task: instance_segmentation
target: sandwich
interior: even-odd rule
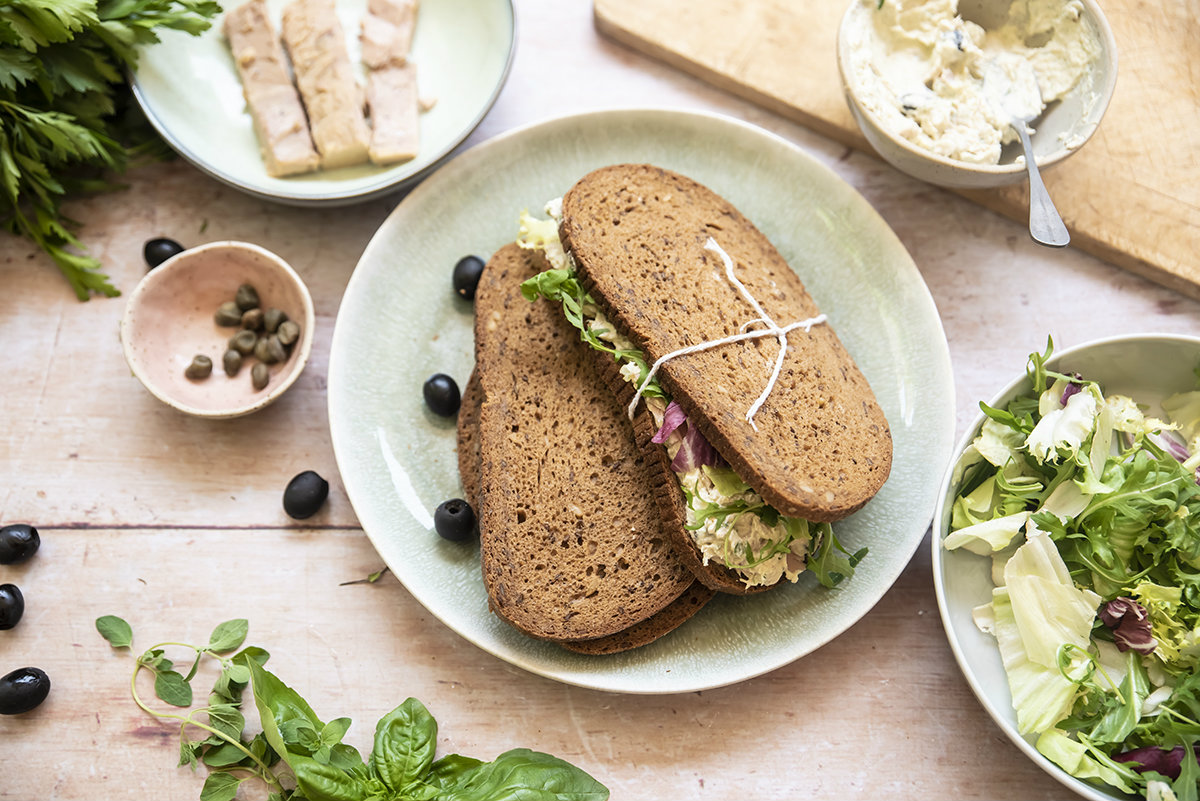
[[[889,426],[869,384],[798,277],[764,235],[723,197],[685,176],[653,166],[625,164],[601,168],[585,176],[560,199],[547,205],[549,220],[522,213],[518,244],[543,256],[552,266],[522,285],[524,296],[558,304],[580,338],[598,352],[608,387],[627,410],[640,446],[654,465],[655,497],[678,552],[701,582],[718,591],[745,595],[797,580],[806,569],[823,585],[834,586],[850,575],[866,549],[849,553],[829,525],[857,511],[879,491],[890,472],[892,451]]]
[[[621,407],[596,374],[596,359],[554,307],[526,302],[520,291],[521,284],[547,266],[539,255],[511,244],[498,251],[486,264],[475,295],[476,364],[458,416],[458,461],[465,493],[478,515],[483,578],[492,612],[521,632],[586,654],[615,653],[652,642],[685,622],[714,595],[674,552],[651,487],[651,471]]]

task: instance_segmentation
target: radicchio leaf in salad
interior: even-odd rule
[[[1200,800],[1200,486],[1200,388],[1163,399],[1164,420],[1150,415],[1145,399],[1105,394],[1103,387],[1086,376],[1047,368],[1054,346],[1048,340],[1046,351],[1029,355],[1030,389],[999,408],[981,404],[986,421],[955,467],[956,487],[944,549],[967,549],[991,561],[992,598],[973,612],[978,627],[997,638],[1021,734],[1035,738],[1038,751],[1078,779],[1156,801]]]

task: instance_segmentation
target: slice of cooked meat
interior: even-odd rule
[[[270,176],[281,177],[314,171],[320,166],[320,159],[313,143],[302,104],[288,72],[283,51],[267,11],[265,0],[251,0],[227,13],[224,22],[224,32],[231,50],[267,172]]]
[[[282,22],[284,44],[291,59],[297,85],[307,111],[313,138],[324,167],[333,168],[363,163],[368,160],[368,146],[371,135],[364,116],[362,91],[357,83],[333,0],[294,0],[284,8]]]

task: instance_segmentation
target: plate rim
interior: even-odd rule
[[[948,384],[944,387],[950,410],[954,407],[953,371],[944,326],[929,288],[903,242],[861,192],[829,167],[796,143],[750,122],[721,113],[687,108],[658,108],[640,106],[596,110],[552,115],[509,129],[457,155],[438,175],[436,180],[422,182],[393,209],[368,242],[346,286],[337,315],[330,350],[327,378],[332,378],[341,367],[341,339],[348,335],[338,323],[343,319],[342,310],[366,272],[357,268],[369,261],[394,217],[404,213],[408,204],[420,203],[426,194],[437,192],[442,181],[449,181],[487,159],[492,150],[513,139],[525,137],[559,125],[604,124],[628,124],[631,120],[652,118],[661,123],[677,120],[696,120],[725,125],[771,141],[846,188],[862,215],[871,217],[888,238],[903,253],[922,291],[921,296],[933,313],[928,321],[940,336],[939,363],[943,362]],[[870,612],[894,585],[920,548],[933,519],[938,483],[932,482],[924,501],[927,511],[912,524],[915,531],[919,522],[921,535],[914,537],[891,573],[884,575],[888,583],[871,602],[843,626],[813,639],[811,646],[801,653],[789,652],[786,658],[725,679],[686,683],[667,689],[652,687],[641,688],[595,681],[590,674],[576,675],[545,666],[520,654],[510,654],[487,646],[413,596],[430,615],[466,641],[498,659],[533,674],[569,685],[613,693],[666,695],[701,691],[737,684],[776,670],[809,654],[845,633]],[[331,433],[339,426],[340,400],[336,392],[327,392],[327,408]],[[938,427],[948,456],[954,444],[954,417],[951,413]],[[331,437],[339,470],[346,457],[336,436]],[[343,472],[343,482],[352,507],[358,491],[345,482]],[[362,526],[374,546],[376,538]]]
[[[968,661],[962,642],[955,636],[945,584],[945,549],[941,547],[942,538],[940,530],[956,465],[961,454],[977,434],[985,418],[980,411],[973,419],[957,442],[940,484],[930,538],[931,557],[935,596],[947,642],[964,679],[980,704],[1003,734],[1036,765],[1066,788],[1091,801],[1112,801],[1116,799],[1138,797],[1117,794],[1115,788],[1109,793],[1070,774],[1039,752],[1034,744],[1018,733],[1012,718],[1015,714],[1010,704],[1002,709],[988,697]],[[1048,364],[1052,365],[1080,351],[1112,344],[1154,340],[1167,340],[1188,343],[1200,351],[1200,336],[1169,332],[1143,332],[1128,334],[1120,334],[1091,339],[1054,352]],[[1026,374],[1011,380],[985,402],[993,407],[1010,399],[1029,379]]]
[[[416,185],[449,160],[491,111],[508,81],[515,60],[518,32],[514,0],[498,0],[506,14],[508,48],[504,65],[487,99],[467,125],[438,150],[426,166],[414,172],[392,180],[381,180],[353,192],[330,191],[316,194],[305,194],[283,191],[273,192],[251,185],[201,158],[182,143],[154,110],[137,78],[137,67],[127,69],[127,77],[131,92],[140,110],[155,131],[180,157],[205,174],[223,184],[256,198],[289,206],[332,208],[366,202]],[[224,10],[199,36],[211,35],[220,20],[228,10]],[[139,55],[144,49],[159,46],[160,41],[139,47]]]

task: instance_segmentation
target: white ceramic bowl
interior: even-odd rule
[[[867,56],[864,50],[853,45],[853,31],[872,22],[869,17],[877,7],[876,0],[853,0],[842,19],[838,34],[837,49],[838,68],[848,105],[862,133],[882,158],[905,173],[933,184],[954,188],[980,189],[1019,183],[1027,177],[1019,144],[1005,146],[1000,164],[974,164],[941,156],[889,131],[880,117],[860,97],[865,92],[858,77],[858,67]],[[1117,50],[1112,31],[1096,0],[1079,0],[1083,7],[1083,22],[1093,28],[1100,44],[1100,54],[1092,70],[1061,100],[1050,104],[1041,117],[1034,121],[1031,139],[1037,165],[1041,171],[1062,161],[1082,147],[1098,127],[1114,92],[1117,72]],[[1002,17],[1012,0],[960,0],[960,12],[972,7],[966,18],[982,21]]]
[[[980,631],[971,618],[972,609],[991,600],[993,584],[990,578],[991,560],[963,550],[945,551],[940,545],[946,535],[958,483],[955,464],[977,434],[985,418],[981,413],[956,446],[954,461],[947,471],[933,520],[932,559],[936,596],[951,649],[971,689],[1006,736],[1024,753],[1067,788],[1092,801],[1126,801],[1127,796],[1085,782],[1066,773],[1036,750],[1033,739],[1019,735],[1007,680],[995,638]],[[1105,395],[1125,394],[1148,406],[1149,416],[1162,415],[1159,403],[1168,395],[1197,388],[1194,370],[1200,363],[1200,337],[1165,334],[1143,334],[1115,337],[1085,343],[1054,354],[1047,367],[1063,372],[1076,372],[1100,383]],[[1011,399],[1030,390],[1029,377],[1022,371],[987,403],[1002,409]]]
[[[121,325],[121,337],[126,360],[134,374],[152,395],[186,414],[209,418],[231,418],[258,411],[276,400],[295,382],[307,363],[311,350],[315,318],[311,296],[302,279],[283,259],[255,244],[220,240],[183,251],[148,272],[129,297]],[[276,307],[301,326],[299,339],[292,345],[285,360],[269,367],[269,382],[260,391],[253,388],[250,375],[255,359],[249,356],[235,377],[226,375],[221,359],[236,328],[217,326],[213,314],[223,302],[233,300],[240,284],[250,283],[258,292],[261,309]],[[187,379],[184,370],[197,353],[210,357],[214,370],[206,380]]]

